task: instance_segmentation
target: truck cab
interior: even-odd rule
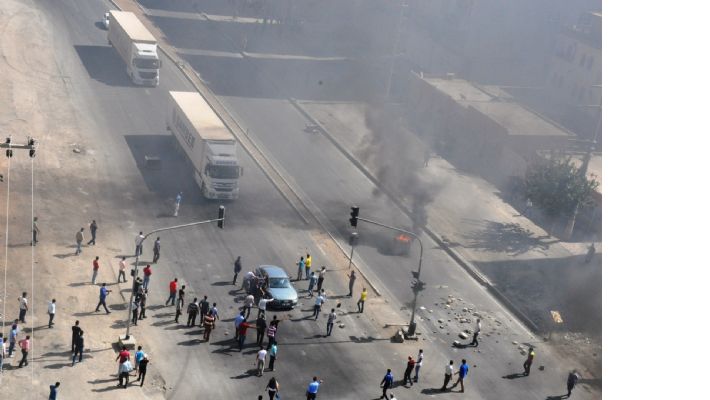
[[[127,68],[127,72],[134,84],[143,85],[158,86],[159,82],[159,69],[161,66],[161,61],[158,56],[157,51],[157,46],[150,44],[138,43],[134,43],[132,54],[132,61]]]
[[[237,179],[243,175],[242,168],[237,165],[236,156],[233,151],[233,147],[210,143],[208,146],[207,159],[205,164],[205,168],[201,177],[196,174],[196,178],[201,186],[202,195],[210,199],[234,199],[238,198],[239,190]],[[217,152],[222,151],[222,153]]]

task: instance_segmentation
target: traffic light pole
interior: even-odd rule
[[[220,218],[184,224],[162,228],[154,230],[146,234],[137,246],[137,250],[141,247],[146,239],[153,234],[165,231],[175,230],[193,226],[206,224],[216,222],[223,223],[224,219],[224,210],[223,206],[220,206]],[[136,280],[138,275],[140,252],[136,251],[131,290],[131,294],[129,298],[128,309],[128,317],[126,323],[126,333],[125,340],[130,339],[131,313],[132,313],[131,306],[134,300]],[[223,226],[217,225],[221,228]]]
[[[362,221],[365,222],[404,233],[413,237],[417,240],[420,246],[420,251],[417,274],[416,277],[417,281],[414,290],[414,300],[412,306],[411,316],[407,334],[410,336],[415,334],[416,326],[414,320],[416,312],[418,294],[422,286],[421,278],[421,273],[423,257],[423,245],[421,239],[415,233],[378,222],[360,217],[356,217],[358,221]]]

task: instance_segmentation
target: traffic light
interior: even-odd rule
[[[351,211],[350,216],[351,216],[350,220],[349,220],[352,227],[357,227],[357,224],[359,212],[359,207],[353,206],[352,208],[351,206]]]
[[[218,217],[217,226],[221,229],[225,228],[224,227],[225,209],[225,207],[220,205],[219,208],[218,213]]]

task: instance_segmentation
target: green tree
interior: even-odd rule
[[[532,202],[548,216],[554,218],[562,216],[569,217],[574,213],[577,203],[581,208],[590,204],[593,191],[599,186],[599,182],[594,179],[589,179],[573,162],[570,157],[553,157],[533,164],[527,169],[524,182],[525,194]]]

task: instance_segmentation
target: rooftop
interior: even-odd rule
[[[495,86],[488,86],[480,87],[465,80],[459,79],[440,78],[423,76],[423,80],[454,100],[463,108],[471,107],[492,119],[505,129],[510,135],[574,137],[574,135],[570,132],[515,102],[510,94]]]

